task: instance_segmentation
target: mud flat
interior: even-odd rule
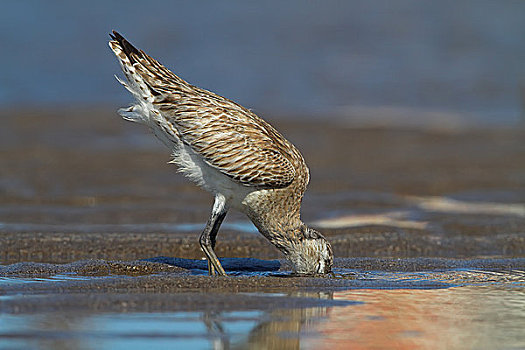
[[[335,254],[340,257],[441,257],[452,258],[501,257],[524,257],[525,250],[525,129],[520,127],[483,129],[472,126],[413,128],[391,126],[359,127],[340,118],[311,119],[285,117],[273,123],[301,149],[311,169],[310,186],[303,203],[303,219],[323,232],[333,242]],[[173,166],[167,164],[169,152],[144,128],[122,120],[109,109],[77,110],[7,111],[1,112],[0,153],[2,164],[0,175],[0,261],[5,264],[24,261],[62,263],[88,259],[131,260],[162,256],[198,259],[202,256],[196,239],[207,219],[212,201],[210,195],[200,190],[176,173]],[[231,212],[227,217],[219,236],[218,255],[224,257],[281,258],[273,247],[267,244],[243,215]]]
[[[312,179],[303,206],[303,219],[323,232],[335,247],[335,277],[294,277],[283,259],[241,214],[229,214],[218,236],[217,251],[230,277],[208,277],[197,237],[207,218],[212,199],[179,176],[166,163],[170,155],[144,129],[121,121],[116,115],[98,110],[3,111],[0,145],[0,348],[142,348],[146,347],[239,348],[335,348],[370,347],[399,349],[408,348],[523,348],[525,273],[525,135],[524,128],[413,128],[357,126],[333,117],[330,121],[291,119],[274,124],[302,150],[311,169]]]
[[[67,264],[19,263],[0,267],[0,289],[4,297],[24,294],[23,298],[7,298],[2,301],[2,311],[7,312],[36,312],[66,310],[118,311],[123,309],[149,312],[162,310],[181,311],[218,309],[225,310],[259,309],[263,306],[253,301],[268,293],[332,293],[339,290],[356,289],[434,289],[455,287],[464,284],[481,284],[489,281],[502,283],[511,281],[525,283],[525,258],[509,259],[403,259],[337,258],[334,275],[329,277],[297,276],[292,275],[285,261],[236,258],[221,259],[230,277],[208,277],[206,269],[206,262],[201,260],[159,257],[145,261],[115,261],[95,260],[79,261]],[[294,301],[289,304],[282,298],[273,307],[301,307]],[[466,278],[465,271],[478,271],[484,278],[476,277]],[[236,293],[263,293],[256,297],[252,295],[240,296]],[[134,301],[130,303],[117,303],[118,298]],[[431,278],[432,274],[438,274],[441,278]],[[90,298],[81,301],[88,293]],[[240,301],[246,297],[246,304]],[[266,296],[261,301],[266,303]]]
[[[502,345],[520,348],[525,341],[522,330],[525,318],[522,300],[525,289],[525,259],[452,259],[416,258],[412,259],[338,258],[335,263],[335,277],[301,277],[291,276],[284,261],[236,258],[222,259],[230,277],[206,277],[206,263],[201,260],[159,257],[146,261],[115,261],[97,260],[79,261],[67,264],[19,263],[0,267],[0,344],[5,347],[38,347],[113,348],[118,347],[139,348],[145,344],[152,346],[190,346],[200,348],[218,347],[288,349],[303,348],[305,343],[318,349],[328,345],[346,347],[361,344],[377,344],[401,349],[407,345],[455,348],[492,348]],[[436,331],[445,336],[434,336]]]

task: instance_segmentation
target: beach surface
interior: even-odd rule
[[[343,118],[266,117],[301,150],[311,169],[311,182],[303,203],[303,220],[323,233],[334,246],[334,277],[294,277],[280,253],[264,239],[242,213],[229,213],[219,234],[216,251],[230,277],[208,277],[197,240],[211,209],[212,197],[185,180],[168,162],[171,155],[145,128],[123,121],[109,109],[6,110],[1,113],[0,146],[0,327],[0,345],[11,348],[139,348],[143,345],[239,348],[342,348],[362,345],[393,348],[463,348],[524,347],[525,304],[525,129],[518,127],[478,128],[466,125],[393,125],[382,121],[359,125]]]

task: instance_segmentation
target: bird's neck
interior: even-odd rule
[[[260,216],[251,219],[254,224],[258,229],[261,234],[286,255],[288,255],[300,241],[304,238],[307,227],[301,220],[299,214],[285,217],[280,216],[278,219],[274,216],[270,215]]]
[[[306,226],[301,220],[300,215],[300,211],[302,196],[302,188],[287,188],[283,190],[269,190],[255,191],[246,196],[243,202],[242,210],[251,220],[258,229],[261,234],[286,255],[290,252],[300,239],[302,234],[306,230]]]

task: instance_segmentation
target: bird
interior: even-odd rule
[[[215,253],[216,238],[221,224],[230,209],[238,210],[246,215],[266,239],[285,255],[291,266],[293,275],[323,275],[331,273],[333,262],[332,246],[321,233],[302,222],[300,215],[301,203],[310,178],[309,170],[303,157],[296,147],[269,124],[250,110],[231,100],[209,91],[192,85],[175,74],[156,60],[134,46],[116,31],[111,31],[109,44],[125,76],[125,80],[114,76],[134,97],[134,103],[127,107],[119,109],[118,113],[126,120],[143,124],[149,127],[155,136],[171,150],[172,158],[170,162],[176,165],[179,172],[215,197],[209,219],[198,240],[208,262],[208,275],[213,276],[223,276],[227,275]]]

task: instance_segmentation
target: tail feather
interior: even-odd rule
[[[136,48],[120,34],[114,30],[113,30],[111,35],[110,36],[114,41],[118,42],[123,51],[130,60],[132,63],[134,59],[132,54],[136,55],[140,55],[142,53]]]
[[[173,73],[153,58],[149,56],[143,51],[136,48],[121,35],[118,32],[114,31],[110,34],[111,40],[108,44],[116,56],[126,77],[126,82],[116,76],[116,78],[135,98],[137,103],[128,108],[119,109],[119,114],[128,120],[136,121],[150,125],[151,114],[155,115],[158,114],[157,108],[161,108],[166,99],[173,102],[178,98],[175,96],[181,96],[197,89],[186,82]]]
[[[154,95],[152,90],[143,76],[138,70],[138,60],[144,53],[136,48],[117,32],[113,30],[113,35],[109,34],[112,39],[108,44],[116,56],[123,72],[126,78],[126,82],[115,75],[116,80],[123,85],[136,99],[136,103],[126,108],[121,108],[118,112],[124,119],[149,124],[150,112],[153,108],[152,104],[154,100]]]
[[[148,86],[152,94],[157,96],[163,94],[159,91],[164,89],[164,85],[172,85],[184,89],[188,84],[153,58],[148,55],[143,51],[136,48],[117,32],[115,31],[109,36],[114,40],[110,41],[110,46],[118,57],[122,60],[127,61],[141,77]],[[119,52],[114,49],[117,47]]]

